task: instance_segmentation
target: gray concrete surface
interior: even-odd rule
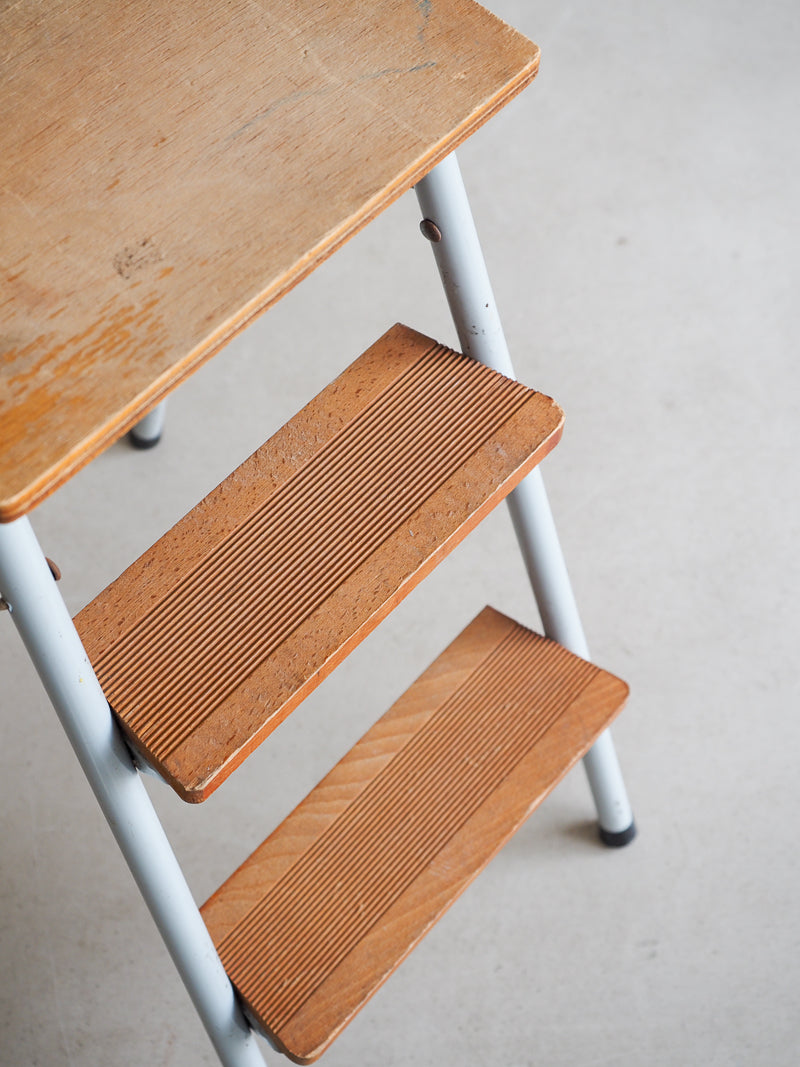
[[[791,1067],[800,1061],[800,916],[798,908],[798,503],[798,132],[800,15],[792,2],[559,3],[495,0],[493,9],[542,45],[542,68],[537,82],[462,149],[461,160],[520,378],[557,398],[568,412],[565,438],[544,468],[594,658],[630,681],[634,696],[614,731],[641,832],[635,844],[617,854],[597,846],[583,772],[565,781],[327,1054],[326,1067],[484,1067],[670,1067],[674,1065]],[[0,618],[0,1063],[13,1067],[213,1064],[213,1054],[6,615]],[[66,602],[75,612],[389,325],[398,319],[451,343],[455,342],[411,195],[366,230],[173,397],[163,445],[142,455],[119,442],[32,516],[46,552],[61,564]],[[189,808],[153,782],[151,791],[199,900],[207,896],[486,602],[535,626],[537,619],[504,509],[499,509],[206,805]]]

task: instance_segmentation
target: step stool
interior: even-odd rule
[[[626,699],[626,684],[591,664],[537,463],[558,443],[564,417],[554,401],[516,382],[453,150],[536,76],[539,49],[471,0],[321,5],[307,0],[159,5],[56,0],[46,9],[24,0],[0,13],[7,63],[0,138],[6,302],[2,306],[5,390],[0,399],[0,596],[15,623],[219,1055],[228,1067],[263,1064],[254,1032],[299,1064],[315,1060],[563,775],[583,758],[606,844],[623,845],[634,837],[633,819],[607,727]],[[128,431],[143,448],[158,443],[167,394],[402,193],[414,187],[463,353],[396,324],[71,621],[27,514],[85,464]],[[449,551],[505,496],[546,631],[542,637],[486,607],[205,905],[198,910],[142,784],[140,771],[155,773],[191,803],[204,800]]]

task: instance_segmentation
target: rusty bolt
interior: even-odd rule
[[[442,233],[433,221],[427,218],[420,221],[420,228],[421,232],[425,238],[433,243],[439,243],[442,239]]]

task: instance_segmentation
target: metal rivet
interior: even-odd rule
[[[442,239],[442,233],[433,221],[427,218],[420,221],[420,228],[421,232],[425,238],[433,243],[439,243]]]

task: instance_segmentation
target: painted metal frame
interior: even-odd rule
[[[117,725],[27,517],[0,526],[0,593],[24,642],[115,837],[224,1067],[265,1067],[262,1054],[142,782],[133,757]],[[417,185],[416,191],[447,296],[464,352],[511,377],[515,377],[457,162],[453,154]],[[589,655],[541,476],[537,468],[514,492],[509,501],[513,522],[547,634],[580,656]],[[605,840],[616,845],[632,837],[633,820],[610,736],[607,731],[584,760]],[[145,447],[158,441],[164,421],[163,403],[134,428],[133,437]]]
[[[421,230],[431,244],[463,352],[509,377],[516,378],[457,159],[454,152],[417,184],[416,192],[423,219]],[[538,467],[507,498],[512,520],[542,619],[545,634],[587,660],[589,652],[541,473]],[[604,732],[583,761],[598,814],[602,839],[609,845],[624,845],[635,835],[634,819],[609,730]]]
[[[165,422],[167,401],[163,400],[137,423],[130,432],[131,443],[138,449],[150,449],[159,443]]]
[[[0,591],[129,867],[173,959],[224,1067],[264,1067],[264,1060],[174,854],[108,704],[27,517],[0,526]]]

